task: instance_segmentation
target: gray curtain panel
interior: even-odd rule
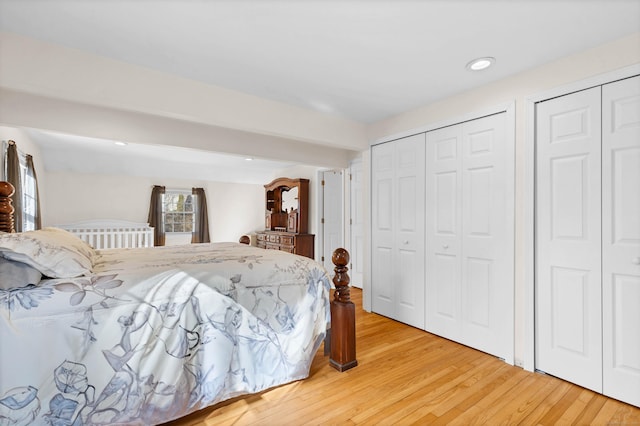
[[[154,227],[154,246],[165,246],[165,231],[162,213],[163,194],[165,193],[165,186],[156,186],[153,187],[151,195],[148,222],[150,226]]]
[[[205,192],[203,188],[192,188],[192,194],[196,196],[196,205],[194,229],[192,233],[192,243],[210,243],[207,205]]]
[[[14,217],[14,227],[16,232],[23,232],[23,191],[21,181],[21,176],[18,148],[13,140],[8,141],[7,160],[6,171],[7,169],[7,181],[11,183],[14,186],[15,190],[12,200],[15,212]]]

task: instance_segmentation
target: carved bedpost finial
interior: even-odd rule
[[[349,285],[350,279],[347,273],[348,269],[346,265],[349,263],[350,256],[346,249],[338,248],[333,252],[332,259],[335,266],[333,282],[336,288],[334,295],[334,299],[331,303],[330,365],[341,372],[357,366],[356,354],[355,327],[355,305],[351,302]]]
[[[0,231],[7,232],[14,232],[14,208],[12,204],[11,196],[14,194],[15,189],[11,183],[4,181],[0,181]]]
[[[338,248],[333,252],[332,261],[335,266],[334,270],[335,274],[333,280],[336,290],[334,294],[334,300],[345,303],[350,302],[350,287],[349,289],[350,278],[348,274],[348,265],[350,258],[348,251],[343,248]]]

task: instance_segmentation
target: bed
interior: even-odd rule
[[[61,425],[100,424],[159,424],[239,395],[249,394],[307,377],[312,361],[330,326],[330,278],[321,265],[310,259],[278,251],[261,249],[240,243],[220,243],[148,248],[96,250],[80,239],[60,228],[45,228],[39,231],[0,234],[0,277],[0,338],[0,425],[46,424]],[[345,274],[338,272],[339,289],[344,289]],[[17,287],[14,280],[17,275],[24,281]]]

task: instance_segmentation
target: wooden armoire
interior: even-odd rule
[[[257,232],[257,246],[261,248],[280,250],[308,257],[314,259],[314,234],[308,234],[309,179],[293,179],[281,177],[265,185],[265,230]]]

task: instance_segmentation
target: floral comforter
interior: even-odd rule
[[[320,265],[304,257],[232,243],[218,243],[146,249],[97,250],[92,275],[80,278],[43,280],[40,284],[0,291],[0,425],[44,424],[59,425],[121,424],[159,424],[238,395],[259,392],[267,388],[307,377],[312,359],[324,337],[329,321],[329,278]]]

